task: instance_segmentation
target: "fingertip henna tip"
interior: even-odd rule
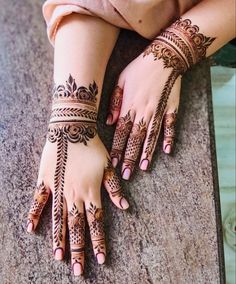
[[[171,152],[171,146],[170,145],[166,145],[164,148],[164,152],[167,154],[170,154]]]

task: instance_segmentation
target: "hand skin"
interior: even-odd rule
[[[119,77],[111,99],[111,105],[108,114],[107,121],[107,125],[112,125],[118,122],[117,128],[113,140],[113,145],[111,151],[112,163],[115,168],[120,161],[122,162],[121,170],[123,179],[129,180],[134,170],[135,165],[138,161],[141,170],[147,170],[150,165],[153,153],[151,152],[148,159],[146,159],[145,151],[153,122],[154,115],[160,101],[161,94],[173,68],[165,68],[162,59],[155,60],[152,53],[146,56],[142,53],[122,71]],[[180,18],[184,19],[190,19],[193,25],[199,26],[199,32],[206,36],[215,38],[206,51],[206,57],[211,55],[229,41],[235,37],[235,1],[231,0],[224,1],[218,0],[206,0],[201,2],[186,13]],[[173,149],[173,142],[175,134],[174,127],[179,103],[181,84],[181,75],[176,80],[170,93],[164,112],[160,114],[159,123],[164,122],[164,133],[163,150],[166,154],[170,154]],[[143,119],[146,129],[146,135],[141,139],[139,134],[139,145],[135,148],[129,147],[134,139],[129,143],[129,137],[133,135],[132,125],[138,125]],[[126,138],[119,146],[117,152],[117,144],[119,133],[120,121],[130,111],[131,125]],[[114,107],[114,97],[116,97],[116,101],[120,101],[118,107]],[[157,142],[160,131],[157,132],[155,138]],[[117,94],[117,85],[119,88],[120,100]],[[132,155],[132,163],[129,161]],[[122,155],[124,155],[124,160],[122,161]]]
[[[109,161],[109,155],[98,135],[84,143],[71,143],[64,134],[54,142],[47,140],[43,150],[38,178],[37,186],[31,208],[28,216],[27,231],[34,232],[38,223],[41,213],[51,192],[53,196],[52,214],[53,224],[53,248],[55,260],[60,260],[64,258],[67,224],[68,223],[70,236],[72,269],[75,277],[84,273],[84,220],[86,215],[88,222],[95,255],[99,264],[104,264],[106,255],[105,238],[102,225],[103,221],[101,198],[101,183],[106,188],[113,203],[120,209],[127,209],[129,205],[126,199],[122,196],[119,181]],[[60,24],[55,39],[54,68],[54,81],[56,86],[61,85],[66,86],[70,73],[78,86],[89,89],[89,84],[96,83],[98,89],[95,106],[98,109],[106,66],[120,30],[98,18],[81,15],[73,14],[64,18]],[[68,107],[68,102],[60,104],[61,108]],[[78,107],[70,102],[69,108]],[[49,126],[56,126],[50,122]],[[85,109],[89,107],[85,104]]]

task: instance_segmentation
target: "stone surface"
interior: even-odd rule
[[[41,10],[42,1],[22,1],[12,0],[10,4],[6,1],[0,0],[0,143],[0,194],[1,198],[0,209],[0,284],[25,283],[88,283],[105,284],[187,283],[213,283],[224,283],[224,272],[220,216],[214,145],[209,69],[206,63],[197,66],[184,77],[177,129],[177,139],[174,155],[170,156],[163,155],[159,146],[155,154],[152,169],[149,173],[137,172],[132,181],[124,184],[124,188],[132,206],[128,213],[119,211],[104,196],[105,224],[108,248],[108,260],[106,266],[98,266],[93,257],[90,243],[87,242],[85,279],[76,279],[71,275],[69,254],[66,255],[66,261],[59,263],[53,260],[51,245],[51,204],[46,207],[36,234],[32,236],[25,233],[25,223],[33,192],[48,121],[52,73],[53,51],[47,40]],[[104,127],[105,115],[108,104],[108,98],[116,78],[124,66],[141,51],[147,42],[131,32],[122,32],[107,71],[99,119],[99,128],[106,145],[110,148],[113,128]]]

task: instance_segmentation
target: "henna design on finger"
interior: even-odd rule
[[[120,117],[117,123],[116,130],[114,135],[112,147],[110,155],[112,159],[115,158],[116,158],[119,160],[122,154],[122,152],[124,148],[129,134],[132,128],[133,123],[132,122],[131,118],[130,111],[123,117]]]
[[[175,134],[175,126],[177,114],[177,111],[176,111],[173,113],[165,114],[164,117],[164,151],[169,154],[173,146]]]
[[[141,164],[145,161],[149,163],[150,160],[155,148],[161,125],[161,123],[170,93],[175,82],[179,75],[181,75],[194,64],[205,58],[207,49],[216,38],[206,36],[199,32],[199,27],[192,24],[191,20],[187,19],[183,20],[180,18],[158,36],[146,49],[143,54],[144,57],[153,54],[155,60],[163,60],[164,68],[173,68],[164,87],[157,107],[154,116],[149,137],[148,135],[147,145],[144,151],[146,157],[142,160]]]
[[[111,97],[110,108],[109,107],[110,111],[111,112],[117,111],[121,111],[120,110],[122,104],[123,94],[123,89],[122,89],[117,85],[114,90]],[[112,113],[110,113],[108,113],[110,114]]]
[[[47,201],[50,193],[49,192],[44,184],[44,182],[41,183],[41,184],[36,187],[34,195],[33,202],[29,211],[27,223],[27,229],[31,223],[31,230],[32,232],[35,228],[35,222],[38,221],[38,220]]]
[[[98,259],[98,255],[102,254],[105,258],[106,253],[105,250],[105,243],[104,224],[104,220],[103,211],[101,208],[97,208],[96,206],[91,203],[88,209],[86,210],[88,223],[89,225],[91,238],[93,245],[94,253],[97,259]]]
[[[74,271],[74,266],[78,263],[81,267],[81,273],[82,275],[84,269],[83,265],[84,261],[84,257],[85,237],[85,217],[84,213],[79,212],[77,207],[76,206],[74,202],[71,210],[68,215],[68,223],[70,242],[71,251],[72,263],[72,267]]]
[[[145,138],[147,130],[146,124],[142,117],[141,121],[133,126],[132,130],[129,137],[125,153],[124,160],[122,175],[124,179],[129,179],[130,175],[133,171],[136,162],[140,152],[141,147]]]
[[[57,156],[56,167],[54,177],[54,194],[53,217],[54,226],[53,239],[56,246],[55,252],[60,246],[63,238],[64,214],[64,198],[65,174],[68,155],[68,147],[69,143],[82,143],[87,146],[88,141],[94,138],[97,134],[96,117],[97,119],[97,109],[96,105],[98,90],[97,84],[94,82],[87,88],[83,86],[78,87],[74,79],[69,74],[69,78],[66,82],[65,86],[61,85],[54,87],[52,113],[49,124],[47,137],[49,142],[57,144]]]

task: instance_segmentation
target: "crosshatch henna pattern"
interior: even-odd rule
[[[70,243],[72,262],[72,266],[73,268],[75,263],[79,263],[81,266],[83,272],[84,253],[85,241],[85,214],[79,211],[74,202],[72,208],[69,212],[68,215],[68,221],[69,233]]]
[[[89,207],[86,211],[87,215],[87,218],[90,230],[90,234],[93,245],[94,253],[96,257],[100,253],[105,255],[105,244],[104,225],[104,220],[103,211],[101,208],[97,208],[92,202]]]
[[[177,111],[173,112],[175,113],[171,113],[165,114],[163,119],[164,123],[164,149],[165,151],[168,146],[172,147],[173,145],[175,134],[175,128],[177,113]]]
[[[117,124],[114,136],[113,141],[112,147],[110,155],[111,155],[111,158],[115,158],[120,159],[121,156],[127,140],[129,134],[132,128],[133,123],[132,122],[131,118],[130,111],[123,117],[120,117],[117,123]]]
[[[49,192],[45,186],[43,182],[41,184],[37,186],[35,191],[33,201],[31,207],[29,211],[27,225],[28,226],[30,222],[32,225],[32,230],[34,230],[35,224],[34,222],[38,220],[46,203],[49,196]]]
[[[120,198],[119,203],[122,208],[123,208],[122,203],[122,197],[123,199],[121,184],[120,186],[120,181],[118,177],[115,172],[115,170],[110,160],[111,159],[108,159],[104,174],[104,182],[107,182],[109,186],[110,189],[109,194],[113,197],[118,197]]]
[[[164,64],[164,68],[173,68],[164,86],[157,108],[156,108],[150,132],[145,150],[146,159],[150,160],[156,145],[157,138],[160,130],[162,120],[170,93],[175,82],[179,75],[181,75],[194,64],[206,57],[206,50],[216,38],[208,37],[199,32],[199,27],[192,24],[190,19],[182,19],[180,18],[168,28],[161,33],[146,49],[143,54],[144,57],[151,54],[154,56],[154,60],[158,60],[162,59]]]
[[[64,199],[64,185],[66,165],[68,157],[68,147],[69,143],[82,143],[87,146],[88,141],[96,136],[97,132],[96,120],[97,114],[96,102],[97,100],[98,88],[95,82],[91,83],[88,88],[84,87],[78,87],[71,75],[65,85],[61,85],[54,87],[53,98],[52,113],[48,129],[48,133],[47,137],[49,142],[57,144],[57,155],[56,168],[54,178],[54,194],[53,219],[54,227],[53,240],[57,248],[60,246],[62,239]],[[75,207],[71,212],[75,213]]]
[[[144,141],[146,135],[147,129],[146,124],[142,118],[140,122],[139,120],[139,123],[133,125],[133,127],[129,137],[125,153],[124,160],[124,170],[128,168],[129,168],[132,172],[135,165],[135,163],[139,155],[141,147]]]

